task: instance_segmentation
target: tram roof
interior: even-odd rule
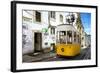
[[[72,26],[72,24],[60,24],[56,26],[68,25]]]
[[[73,25],[69,24],[61,24],[57,26],[57,31],[76,31],[77,33],[77,31]]]

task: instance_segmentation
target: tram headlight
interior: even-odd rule
[[[64,48],[61,48],[61,51],[64,52]]]

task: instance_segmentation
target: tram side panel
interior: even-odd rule
[[[57,55],[66,56],[75,56],[79,54],[80,54],[80,44],[66,44],[68,45],[64,44],[60,44],[56,45],[57,50],[56,48],[56,51]]]

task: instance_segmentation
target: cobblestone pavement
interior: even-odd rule
[[[82,60],[91,59],[91,49],[90,48],[86,48],[86,49],[81,50],[81,54],[71,58],[65,57],[59,57],[55,54],[57,53],[51,52],[45,53],[41,53],[37,55],[30,54],[26,55],[23,55],[23,62],[41,62],[54,61],[61,61],[74,60]]]
[[[71,58],[65,57],[61,57],[55,56],[57,57],[50,58],[46,60],[43,61],[61,61],[74,60],[84,60],[91,59],[91,49],[90,48],[86,48],[86,49],[81,50],[81,54]]]
[[[37,62],[49,59],[50,58],[54,58],[56,55],[57,54],[53,52],[49,52],[47,53],[40,53],[37,55],[31,54],[23,55],[23,62]]]

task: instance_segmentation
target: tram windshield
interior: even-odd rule
[[[59,34],[59,43],[67,44],[66,43],[66,32],[64,31],[60,31]]]
[[[78,34],[74,31],[69,31],[71,30],[67,31],[58,31],[57,34],[57,43],[63,44],[67,44],[80,43],[80,39]]]

